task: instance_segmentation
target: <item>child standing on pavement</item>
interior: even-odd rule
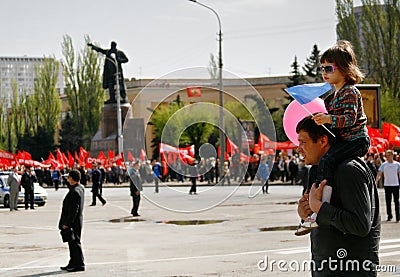
[[[367,153],[370,146],[370,141],[366,126],[367,118],[364,112],[362,97],[355,85],[362,80],[364,76],[358,67],[356,58],[351,43],[347,41],[341,40],[323,53],[320,59],[321,65],[320,69],[324,80],[335,87],[335,92],[330,95],[324,100],[328,114],[318,113],[313,116],[313,120],[319,125],[328,123],[339,140],[331,148],[321,159],[318,165],[316,181],[317,185],[321,183],[324,178],[328,181],[323,191],[322,202],[329,202],[332,194],[333,174],[337,164],[345,159],[358,156],[362,157]],[[304,222],[301,227],[295,235],[303,235],[318,227],[316,220],[316,215],[315,213],[310,216],[309,221]]]

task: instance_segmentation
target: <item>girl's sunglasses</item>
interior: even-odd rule
[[[320,66],[319,68],[322,73],[328,73],[326,74],[333,73],[335,70],[336,69],[339,67],[333,65],[329,65],[325,66]]]

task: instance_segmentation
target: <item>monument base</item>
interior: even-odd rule
[[[90,152],[92,157],[97,157],[102,150],[105,154],[109,150],[116,152],[118,151],[118,138],[117,103],[112,104],[107,104],[102,107],[102,112],[101,125],[97,132],[91,141],[91,148]],[[125,104],[120,104],[121,108],[122,129],[126,118],[132,118],[131,104],[127,103],[123,103]]]

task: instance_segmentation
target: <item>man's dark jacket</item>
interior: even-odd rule
[[[128,171],[130,179],[130,190],[131,196],[135,196],[136,192],[138,191],[142,191],[142,182],[141,177],[139,171],[132,168],[131,167]]]
[[[63,228],[63,224],[69,227],[72,227],[74,231],[80,238],[83,224],[83,218],[84,196],[84,187],[80,184],[70,187],[69,191],[63,200],[62,211],[58,226],[60,230]]]
[[[380,235],[380,226],[379,199],[373,176],[369,168],[363,160],[357,158],[355,159],[349,159],[341,163],[337,168],[335,172],[333,184],[332,195],[330,203],[324,202],[319,211],[316,219],[319,227],[311,232],[311,244],[312,258],[316,263],[318,267],[322,267],[323,261],[336,260],[336,264],[340,270],[340,263],[343,263],[342,272],[333,273],[328,267],[326,263],[324,267],[324,272],[313,271],[313,276],[376,276],[375,272],[363,270],[363,262],[368,267],[375,265],[379,263],[378,254]],[[359,263],[360,271],[351,271],[354,267],[353,264]]]

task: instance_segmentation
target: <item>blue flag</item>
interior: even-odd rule
[[[293,98],[301,104],[303,105],[308,103],[327,92],[332,89],[331,85],[328,83],[314,83],[310,84],[307,84],[299,85],[287,88],[285,91],[290,94]]]

